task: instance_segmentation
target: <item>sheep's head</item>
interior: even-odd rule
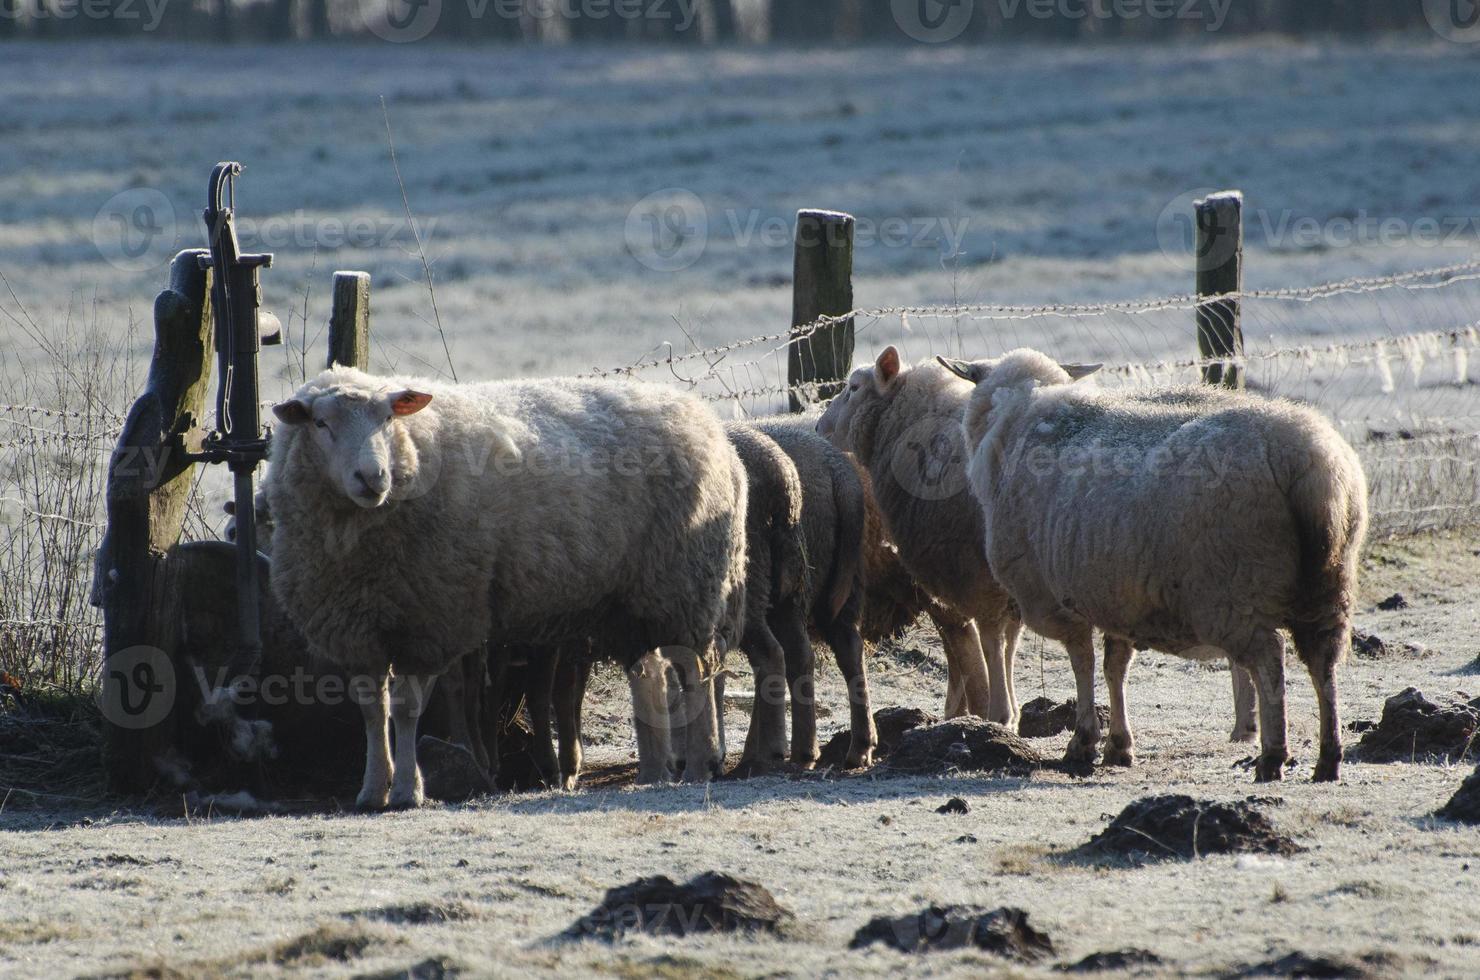
[[[962,418],[968,451],[974,451],[986,432],[993,409],[1000,408],[1037,387],[1071,383],[1099,371],[1103,364],[1059,364],[1043,353],[1027,348],[1019,348],[997,358],[969,362],[937,356],[937,362],[953,373],[977,386]]]
[[[404,419],[421,411],[433,400],[431,395],[410,389],[375,391],[360,388],[332,386],[325,388],[308,385],[289,400],[275,406],[273,412],[284,425],[299,427],[315,448],[324,477],[356,505],[369,510],[386,504],[398,483],[404,484],[416,471],[417,458],[415,445],[406,429]]]
[[[845,389],[831,401],[816,425],[816,431],[839,449],[852,452],[866,464],[870,461],[873,428],[883,410],[899,391],[902,383],[902,363],[898,350],[890,345],[878,357],[872,366],[855,369],[848,379]]]

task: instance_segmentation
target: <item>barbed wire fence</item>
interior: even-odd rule
[[[1328,415],[1361,454],[1368,474],[1375,533],[1400,534],[1480,522],[1480,396],[1475,355],[1480,353],[1480,260],[1463,264],[1293,288],[1219,294],[1240,304],[1245,347],[1240,357],[1192,357],[1195,315],[1209,307],[1209,298],[1190,294],[1127,302],[1022,306],[986,303],[861,308],[710,347],[664,343],[625,364],[590,369],[584,376],[654,381],[685,387],[735,418],[784,412],[791,396],[820,408],[829,383],[791,380],[787,357],[792,346],[814,344],[829,328],[850,322],[860,350],[896,345],[910,362],[936,356],[990,358],[1022,345],[1040,349],[1066,361],[1101,362],[1097,384],[1126,391],[1200,382],[1209,367],[1238,368],[1253,391],[1312,404]]]

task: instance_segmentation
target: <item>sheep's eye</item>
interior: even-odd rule
[[[326,422],[322,420],[315,420],[315,426],[320,429],[324,429],[326,430],[329,428]]]
[[[848,388],[849,392],[857,391],[858,387],[858,383],[851,383]]]

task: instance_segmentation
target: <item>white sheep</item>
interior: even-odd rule
[[[1312,676],[1319,704],[1320,748],[1314,779],[1336,780],[1341,752],[1334,669],[1348,651],[1359,553],[1367,525],[1365,477],[1355,452],[1317,411],[1289,402],[1210,388],[1177,388],[1149,394],[1114,393],[1070,382],[1090,369],[1067,369],[1039,352],[1021,349],[994,360],[945,363],[976,386],[961,422],[970,457],[967,474],[984,515],[984,547],[994,575],[1011,591],[1029,627],[1066,645],[1076,677],[1079,709],[1068,757],[1092,761],[1100,737],[1094,702],[1092,627],[1103,630],[1111,716],[1106,762],[1131,764],[1133,741],[1125,707],[1125,679],[1136,645],[1196,658],[1225,657],[1252,673],[1257,693],[1261,750],[1255,773],[1259,781],[1279,780],[1287,760],[1283,628]]]
[[[684,684],[689,778],[707,778],[721,765],[712,683],[723,648],[734,645],[743,595],[746,487],[744,470],[715,415],[693,397],[654,385],[563,380],[453,385],[424,380],[377,377],[337,367],[318,376],[273,410],[277,416],[265,493],[274,521],[272,590],[311,645],[351,674],[362,675],[368,758],[359,806],[417,805],[423,794],[415,757],[417,719],[432,682],[458,658],[487,640],[548,645],[600,635],[603,647],[630,669],[642,780],[665,779],[669,754],[666,695],[650,688],[668,673],[653,666],[660,647]],[[397,736],[393,766],[387,741],[387,714],[392,709]]]
[[[963,620],[959,628],[941,628],[949,670],[945,712],[948,717],[969,713],[1015,727],[1018,707],[1012,685],[1012,661],[1022,626],[1008,594],[993,578],[980,550],[981,510],[967,489],[960,419],[972,389],[935,362],[904,368],[896,348],[888,347],[871,367],[853,370],[845,390],[833,399],[817,424],[817,431],[839,448],[852,452],[868,471],[874,493],[904,568],[942,608],[937,624]]]

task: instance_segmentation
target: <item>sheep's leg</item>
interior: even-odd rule
[[[360,704],[365,726],[366,742],[366,761],[361,789],[356,800],[356,808],[372,810],[383,809],[387,805],[393,771],[390,751],[389,732],[388,678],[382,675],[374,693]]]
[[[1255,638],[1250,647],[1249,658],[1245,665],[1251,668],[1257,692],[1261,753],[1256,766],[1256,782],[1281,781],[1283,774],[1283,767],[1287,760],[1284,663],[1284,643],[1279,634],[1271,631]]]
[[[425,800],[423,781],[417,760],[417,726],[437,680],[436,675],[399,675],[393,678],[391,690],[391,716],[395,731],[395,763],[389,805],[394,808],[413,808],[421,806]]]
[[[1012,712],[1008,725],[1016,732],[1020,718],[1019,703],[1015,693],[1015,655],[1023,629],[1023,622],[1015,612],[1010,612],[1004,622],[1003,649],[1004,669],[1007,692],[1007,699]]]
[[[667,665],[656,652],[646,655],[628,670],[629,685],[633,700],[634,726],[638,748],[638,765],[637,782],[643,785],[668,782],[671,750],[669,730],[667,679]]]
[[[1092,630],[1087,626],[1065,637],[1064,642],[1075,677],[1077,693],[1076,726],[1065,753],[1065,760],[1071,762],[1094,762],[1097,755],[1100,729],[1095,703],[1095,661]]]
[[[470,653],[455,664],[437,684],[435,698],[441,703],[446,720],[448,741],[466,749],[473,758],[484,778],[489,778],[487,754],[476,726],[478,718],[477,700],[482,692],[472,679],[475,669],[474,661],[481,663],[481,653]]]
[[[1110,710],[1110,733],[1104,753],[1104,762],[1108,765],[1132,766],[1134,759],[1134,741],[1129,722],[1126,701],[1126,681],[1130,665],[1134,657],[1133,645],[1126,639],[1105,634],[1103,638],[1104,652],[1104,671],[1107,684]]]
[[[582,767],[582,736],[581,732],[583,700],[591,669],[590,661],[576,649],[567,649],[559,651],[554,696],[554,705],[559,742],[559,758],[561,777],[561,788],[568,791],[575,789]]]
[[[871,710],[867,675],[862,640],[855,624],[844,618],[838,618],[823,633],[833,652],[847,686],[850,709],[850,744],[846,764],[851,770],[872,765],[874,751],[878,744],[877,733]],[[857,608],[851,605],[844,610]]]
[[[927,611],[940,636],[948,668],[947,689],[944,712],[947,719],[971,713],[985,716],[988,706],[987,686],[984,657],[976,625],[969,620],[963,621],[941,615],[932,608]]]
[[[1237,663],[1229,661],[1232,685],[1235,719],[1230,741],[1235,743],[1252,742],[1259,732],[1256,717],[1256,697],[1254,681],[1249,671]]]
[[[559,653],[553,648],[534,648],[529,653],[527,700],[531,729],[531,752],[541,779],[546,786],[555,786],[559,780],[559,766],[552,738],[551,710]]]
[[[1005,653],[1004,632],[999,624],[989,624],[979,620],[978,625],[984,649],[989,686],[988,708],[985,716],[989,721],[1014,727],[1015,706],[1010,699],[1010,684]]]
[[[1319,708],[1320,742],[1319,754],[1313,777],[1314,782],[1329,782],[1338,780],[1342,752],[1335,675],[1336,667],[1345,657],[1350,640],[1350,626],[1344,621],[1335,628],[1319,631],[1300,629],[1293,633],[1298,653],[1307,666],[1315,689]]]
[[[785,760],[787,747],[786,714],[786,697],[787,685],[785,652],[777,637],[765,622],[748,625],[743,646],[754,673],[754,697],[750,723],[738,772],[748,775],[764,772]]]
[[[465,693],[463,722],[468,732],[469,746],[479,767],[492,784],[493,773],[490,755],[483,736],[483,713],[485,700],[488,659],[488,650],[486,644],[463,659],[461,672]]]
[[[791,761],[798,766],[809,768],[815,765],[820,755],[816,729],[815,681],[815,652],[808,634],[803,611],[793,605],[788,607],[788,614],[775,619],[772,624],[785,652],[785,668],[787,685],[791,696]]]
[[[723,761],[719,749],[719,726],[714,697],[714,675],[705,676],[705,664],[700,655],[688,647],[667,647],[662,650],[679,677],[682,694],[682,708],[686,741],[683,777],[684,782],[707,782],[723,772]]]

